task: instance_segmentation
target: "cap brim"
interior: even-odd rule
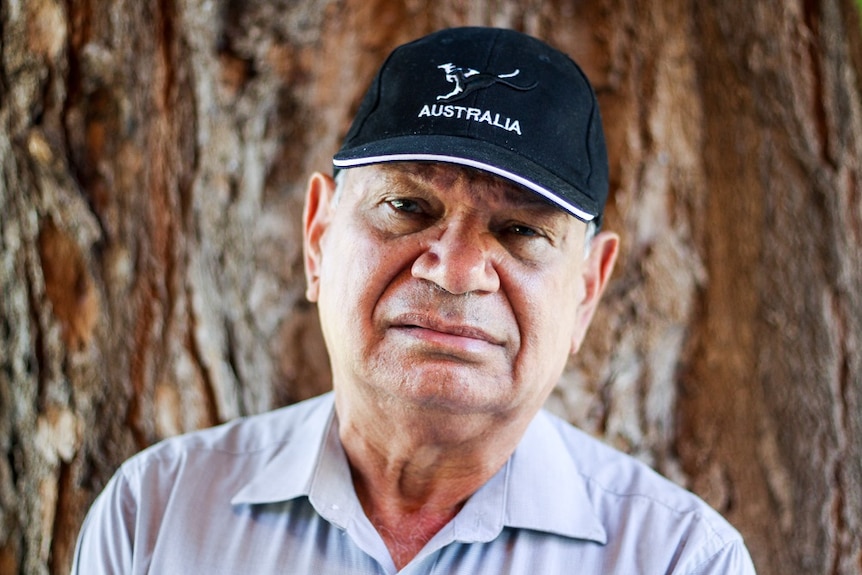
[[[366,145],[340,150],[333,159],[333,166],[341,169],[381,163],[404,161],[426,161],[450,163],[475,168],[496,175],[528,189],[582,221],[589,222],[595,220],[598,213],[593,201],[586,195],[561,179],[518,153],[478,139],[447,135],[418,135],[382,139]]]

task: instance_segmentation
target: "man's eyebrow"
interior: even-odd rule
[[[552,204],[528,189],[512,184],[503,188],[504,199],[508,202],[523,207],[531,209],[542,210],[546,209],[552,212],[557,212],[564,213],[560,208]]]
[[[384,172],[384,176],[388,182],[394,185],[416,185],[426,188],[434,188],[435,179],[440,177],[442,170],[438,167],[432,164],[416,163],[406,164],[393,163],[393,164],[381,166]],[[450,179],[453,181],[458,178],[458,173],[454,172]]]
[[[385,178],[392,186],[402,190],[406,185],[417,186],[424,191],[433,191],[435,187],[435,181],[445,184],[465,177],[469,180],[491,187],[496,187],[502,194],[503,200],[510,206],[538,212],[546,212],[550,215],[558,212],[564,215],[568,215],[559,208],[526,188],[493,175],[471,168],[459,166],[453,170],[430,164],[415,163],[417,164],[393,164],[382,166]]]
[[[546,217],[555,217],[560,216],[566,219],[570,216],[557,206],[548,201],[530,190],[515,183],[501,181],[501,187],[500,188],[504,202],[514,208],[528,211],[536,215],[540,215]]]
[[[403,169],[393,170],[387,169],[383,171],[382,179],[388,189],[403,195],[409,195],[413,193],[427,194],[433,192],[433,185],[431,179],[415,173],[409,170]]]

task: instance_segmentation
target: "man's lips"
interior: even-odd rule
[[[454,323],[445,321],[439,318],[422,314],[403,314],[390,323],[391,328],[410,330],[423,330],[427,332],[426,336],[433,338],[438,334],[440,338],[461,338],[498,346],[504,345],[504,340],[477,326],[461,323]]]

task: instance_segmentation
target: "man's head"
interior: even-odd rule
[[[615,261],[618,238],[609,232],[599,233],[585,258],[588,222],[599,221],[607,191],[607,167],[595,96],[580,71],[567,57],[524,35],[502,30],[463,29],[441,32],[398,49],[388,60],[374,82],[334,164],[344,170],[341,197],[334,203],[336,184],[331,177],[317,173],[310,179],[305,216],[305,257],[309,299],[318,303],[337,394],[354,396],[352,403],[420,407],[430,413],[486,416],[492,420],[529,419],[542,404],[565,366],[568,355],[578,350]],[[443,82],[422,89],[422,98],[406,94],[411,83],[432,82],[421,77],[426,67]],[[405,123],[389,122],[395,106]],[[441,105],[461,108],[449,114]],[[541,115],[529,107],[544,106]],[[415,118],[405,117],[413,105]]]

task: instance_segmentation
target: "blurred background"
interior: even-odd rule
[[[328,366],[314,307],[304,300],[300,221],[305,183],[311,170],[326,170],[375,69],[394,46],[439,28],[463,24],[516,28],[546,40],[582,64],[600,99],[611,159],[611,192],[605,226],[622,234],[622,258],[584,349],[571,362],[547,407],[700,495],[741,529],[761,574],[862,574],[862,26],[858,0],[664,1],[650,0],[0,0],[0,574],[67,574],[79,526],[90,503],[124,459],[160,439],[294,402],[330,389]]]

